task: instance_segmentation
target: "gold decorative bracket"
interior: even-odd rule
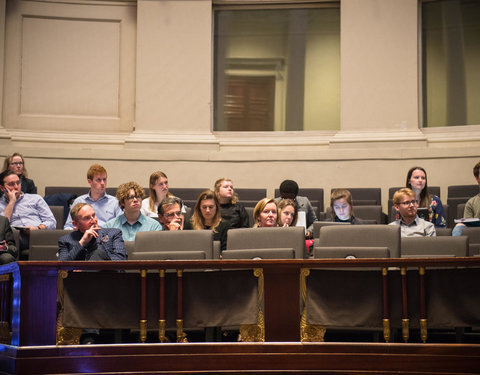
[[[239,341],[246,342],[265,342],[265,325],[263,312],[262,307],[263,302],[264,286],[264,280],[263,269],[259,268],[255,268],[253,271],[254,276],[258,278],[258,290],[257,297],[258,313],[257,324],[248,325],[244,325],[240,326],[240,332]]]
[[[57,282],[57,291],[58,299],[60,307],[58,312],[56,330],[56,345],[77,345],[80,343],[80,339],[82,330],[79,328],[64,327],[63,324],[64,302],[64,293],[63,280],[68,277],[68,271],[64,270],[60,270],[58,273]]]
[[[323,342],[326,331],[325,327],[318,325],[311,325],[307,324],[306,319],[307,312],[306,303],[307,294],[306,279],[310,274],[310,269],[306,268],[302,268],[300,274],[300,285],[302,300],[304,305],[301,317],[300,326],[300,334],[301,342]]]

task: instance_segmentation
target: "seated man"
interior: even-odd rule
[[[393,199],[394,206],[398,213],[400,218],[389,224],[390,225],[400,225],[401,229],[401,237],[437,236],[436,235],[434,224],[418,217],[417,214],[418,203],[414,192],[408,188],[403,188],[395,192]]]
[[[157,220],[144,216],[141,212],[142,199],[145,197],[144,189],[137,183],[132,181],[120,185],[117,190],[116,197],[118,199],[120,207],[124,209],[124,213],[121,215],[107,222],[104,226],[104,228],[117,228],[121,230],[124,241],[134,241],[137,232],[162,230],[162,227]]]
[[[281,198],[276,198],[277,202],[281,199],[290,199],[294,200],[297,204],[298,210],[298,215],[297,226],[305,226],[306,230],[306,237],[309,238],[312,236],[313,230],[313,222],[317,220],[315,212],[312,205],[307,197],[297,196],[299,189],[298,185],[295,181],[291,180],[284,180],[280,185],[279,189]]]
[[[14,262],[17,258],[17,249],[15,244],[13,232],[7,218],[3,216],[0,216],[0,265],[9,263]]]
[[[5,193],[0,199],[0,214],[6,217],[9,221],[11,226],[20,230],[19,242],[20,240],[20,250],[29,249],[29,235],[31,230],[56,229],[56,221],[54,216],[47,204],[41,196],[37,194],[30,194],[21,192],[21,183],[17,174],[12,171],[8,170],[0,173],[0,189]]]
[[[473,219],[474,218],[480,218],[480,193],[473,197],[468,200],[465,206],[464,211],[463,218]],[[462,223],[458,223],[454,228],[452,232],[452,236],[458,236],[462,235],[463,229],[467,226]],[[480,188],[480,161],[473,167],[473,174]]]
[[[118,204],[118,200],[114,197],[105,193],[107,181],[107,172],[104,167],[98,164],[93,164],[87,172],[87,181],[90,186],[90,193],[82,195],[76,198],[72,204],[72,207],[79,203],[89,203],[96,213],[99,225],[102,226],[108,221],[122,214],[122,210]],[[72,218],[69,214],[63,229],[73,229]]]
[[[127,256],[121,230],[114,228],[99,228],[98,221],[94,210],[89,204],[83,203],[78,203],[72,209],[70,213],[73,219],[72,222],[76,230],[60,238],[58,242],[59,246],[58,260],[63,261],[88,260],[96,261],[105,260],[126,260]]]
[[[165,197],[160,203],[158,207],[158,215],[160,223],[163,225],[163,230],[171,231],[178,230],[191,230],[192,226],[190,222],[185,222],[184,214],[181,210],[182,202],[180,198],[174,197]]]

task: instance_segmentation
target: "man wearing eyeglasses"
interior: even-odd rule
[[[394,206],[401,217],[388,225],[400,225],[401,229],[401,237],[417,237],[436,236],[435,225],[417,216],[418,203],[414,192],[408,188],[404,188],[395,192],[393,199]]]
[[[189,230],[193,229],[191,223],[185,220],[183,212],[181,211],[182,203],[181,199],[177,197],[165,197],[160,203],[158,207],[158,215],[160,223],[163,225],[163,230],[173,231],[176,230]]]
[[[145,196],[144,189],[137,183],[132,181],[120,185],[117,190],[116,197],[119,202],[119,206],[124,210],[123,214],[107,222],[104,226],[104,228],[117,228],[121,230],[124,241],[134,241],[137,232],[162,230],[162,225],[156,220],[141,214],[141,210],[142,200]]]

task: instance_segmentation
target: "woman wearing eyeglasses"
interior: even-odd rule
[[[407,174],[406,183],[406,187],[411,189],[415,194],[416,199],[418,202],[418,208],[422,209],[423,208],[427,209],[427,213],[423,218],[432,223],[437,227],[447,227],[443,205],[439,197],[435,195],[430,195],[428,191],[427,174],[424,168],[417,166],[410,169]]]
[[[222,251],[226,249],[227,239],[227,231],[232,228],[229,223],[221,218],[220,205],[216,196],[212,190],[206,190],[201,193],[196,202],[191,219],[193,229],[198,230],[213,230],[213,241],[220,241],[220,247]]]
[[[4,163],[3,171],[10,170],[14,172],[18,175],[21,183],[21,191],[24,193],[33,194],[37,194],[37,188],[34,183],[32,179],[27,178],[27,171],[25,166],[25,162],[23,156],[19,153],[15,153],[5,158]]]

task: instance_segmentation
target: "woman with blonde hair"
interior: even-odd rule
[[[249,219],[248,214],[242,205],[238,203],[238,197],[234,190],[232,180],[227,178],[222,178],[215,181],[214,191],[220,205],[222,219],[230,223],[232,228],[249,228]]]
[[[160,171],[156,171],[150,175],[149,184],[149,197],[142,200],[142,204],[141,213],[146,216],[155,218],[158,217],[158,205],[164,198],[174,196],[169,191],[168,178],[164,172]],[[183,213],[187,213],[184,205],[183,204],[181,209]]]
[[[198,230],[213,230],[213,241],[220,241],[222,251],[226,249],[227,239],[227,231],[232,228],[229,223],[222,219],[220,211],[220,205],[216,196],[212,190],[204,190],[199,196],[196,202],[191,219],[193,229]]]
[[[281,199],[278,203],[278,224],[283,227],[296,226],[297,221],[298,217],[298,210],[297,205],[294,200],[290,199]]]
[[[278,209],[277,202],[272,198],[264,198],[258,202],[254,209],[253,213],[254,221],[254,228],[267,227],[274,227],[278,226],[277,220],[278,214]]]
[[[14,153],[10,156],[7,156],[4,161],[3,171],[10,170],[17,174],[20,180],[21,186],[21,191],[24,193],[33,194],[37,194],[37,188],[34,183],[32,179],[27,178],[28,176],[27,170],[25,166],[25,161],[22,154],[18,153]]]

